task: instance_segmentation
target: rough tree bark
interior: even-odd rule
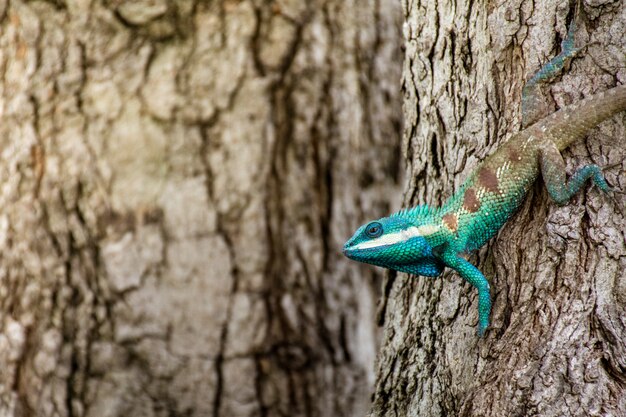
[[[489,245],[471,258],[490,279],[495,303],[491,318],[492,326],[483,340],[476,337],[477,305],[476,291],[450,271],[441,279],[390,277],[382,349],[378,364],[372,416],[626,416],[626,301],[625,194],[607,196],[590,186],[562,208],[551,202],[543,184],[539,180],[521,210]],[[552,110],[626,81],[626,8],[623,1],[584,1],[576,18],[574,1],[509,1],[500,2],[458,2],[404,1],[406,51],[403,80],[405,95],[404,153],[408,161],[405,206],[421,203],[441,204],[483,159],[520,127],[520,99],[523,82],[551,57],[558,53],[569,22],[577,18],[577,43],[589,45],[568,71],[548,88]],[[591,161],[607,167],[606,178],[616,188],[626,191],[626,116],[622,113],[592,130],[587,139],[564,152],[569,170]]]
[[[0,415],[7,416],[348,416],[365,414],[373,381],[374,341],[372,269],[348,265],[339,252],[341,243],[363,219],[387,210],[398,189],[400,128],[400,4],[379,1],[291,1],[100,0],[4,1],[0,1],[1,124],[0,135]]]

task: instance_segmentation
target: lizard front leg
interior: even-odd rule
[[[539,149],[539,155],[541,172],[548,191],[553,200],[559,204],[565,204],[575,193],[579,191],[587,180],[591,178],[598,187],[608,193],[610,189],[599,167],[594,164],[586,165],[575,171],[567,181],[566,176],[566,168],[565,163],[556,145],[551,141],[547,140]]]
[[[491,304],[490,287],[489,283],[483,274],[473,265],[461,257],[455,252],[448,248],[444,248],[438,255],[445,265],[457,271],[461,277],[467,281],[478,290],[478,335],[483,336],[485,331],[489,325],[489,319],[491,308]]]

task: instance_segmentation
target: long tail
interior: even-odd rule
[[[534,126],[540,130],[548,137],[552,139],[557,146],[559,150],[563,150],[575,141],[583,138],[588,130],[615,114],[620,112],[626,110],[626,85],[621,85],[590,97],[566,107],[539,121]]]

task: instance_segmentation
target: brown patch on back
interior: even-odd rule
[[[490,192],[498,194],[500,191],[498,187],[498,179],[495,173],[491,170],[484,167],[479,170],[478,176],[478,184],[486,190]]]
[[[468,212],[473,213],[479,210],[481,205],[480,201],[476,194],[476,191],[472,188],[468,188],[465,192],[464,197],[463,206]]]
[[[511,162],[514,164],[519,163],[521,160],[521,155],[516,148],[510,148],[508,154],[510,162]]]
[[[458,225],[458,220],[455,214],[451,213],[445,214],[442,218],[444,224],[450,231],[454,233],[457,231]]]

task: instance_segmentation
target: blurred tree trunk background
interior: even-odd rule
[[[487,248],[470,257],[490,280],[495,303],[491,319],[492,324],[484,339],[477,338],[477,292],[456,274],[447,272],[442,279],[390,277],[382,349],[378,364],[372,416],[626,416],[626,222],[624,210],[626,203],[626,117],[623,113],[593,129],[586,141],[576,144],[564,153],[569,172],[589,161],[607,167],[605,174],[610,184],[622,192],[608,197],[589,185],[562,208],[550,200],[543,183],[539,180],[520,211]],[[479,162],[521,127],[520,100],[523,83],[558,51],[572,19],[577,22],[576,37],[578,46],[587,45],[566,73],[546,89],[551,111],[626,81],[626,8],[623,1],[583,1],[577,14],[574,2],[560,1],[527,2],[509,0],[501,2],[456,2],[404,1],[406,53],[403,80],[405,94],[404,151],[408,162],[405,206],[421,203],[440,204],[466,179]]]
[[[107,0],[7,1],[0,1],[1,34],[0,215],[0,414],[6,416],[364,416],[369,406],[376,347],[374,311],[378,271],[347,262],[340,254],[341,244],[364,219],[390,211],[399,194],[401,117],[400,76],[402,63],[399,1],[285,1]]]

